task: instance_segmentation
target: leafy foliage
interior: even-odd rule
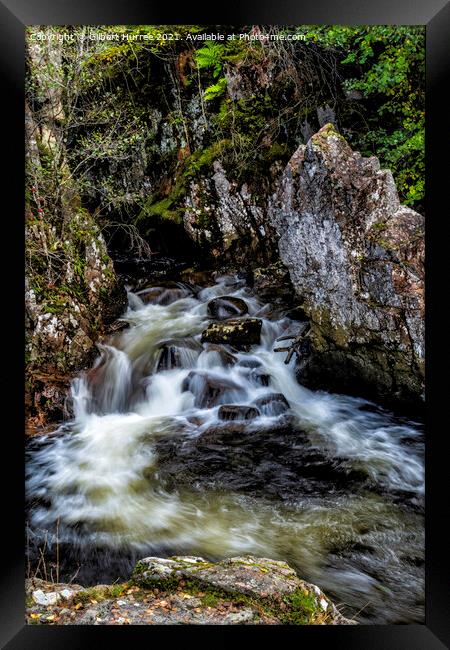
[[[224,94],[227,86],[226,77],[221,77],[218,82],[207,87],[204,93],[204,98],[207,102]]]
[[[224,53],[224,47],[222,44],[214,42],[207,42],[204,46],[197,50],[195,55],[195,59],[199,69],[212,69],[212,75],[216,78],[221,74],[223,65],[222,62],[222,57]]]
[[[365,125],[355,133],[350,133],[350,141],[365,155],[377,155],[384,166],[389,167],[393,172],[402,202],[423,209],[424,189],[424,134],[425,112],[424,108],[425,78],[425,57],[424,28],[420,26],[378,26],[340,26],[304,28],[307,37],[312,38],[323,47],[333,50],[341,67],[342,87],[349,98],[361,96],[359,111],[364,112]]]

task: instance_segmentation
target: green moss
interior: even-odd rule
[[[305,625],[313,623],[318,610],[316,599],[313,593],[298,588],[295,592],[283,598],[283,602],[288,606],[288,610],[278,609],[277,616],[283,624],[300,625]]]
[[[263,157],[266,162],[270,164],[277,160],[283,160],[289,157],[289,150],[287,144],[275,143],[263,152]]]
[[[129,587],[129,583],[122,583],[113,585],[102,588],[95,587],[83,589],[83,590],[76,593],[73,598],[73,602],[76,604],[87,604],[92,600],[99,602],[103,600],[120,597],[124,594]]]

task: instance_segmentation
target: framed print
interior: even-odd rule
[[[341,648],[443,648],[448,641],[448,546],[442,529],[446,477],[444,386],[437,378],[445,342],[439,262],[445,259],[442,234],[445,155],[444,77],[448,63],[449,10],[443,1],[412,8],[405,2],[327,7],[325,2],[301,6],[217,8],[206,17],[187,7],[181,12],[136,3],[50,6],[9,0],[1,4],[5,123],[5,251],[5,341],[15,360],[7,368],[5,413],[18,416],[4,427],[6,553],[2,584],[3,648],[107,644],[113,630],[149,638],[156,626],[164,641],[225,634],[258,640],[265,633],[316,643],[318,635]]]

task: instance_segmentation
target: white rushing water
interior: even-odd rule
[[[422,548],[421,520],[412,510],[394,505],[389,494],[404,494],[404,499],[419,503],[424,490],[423,451],[419,427],[399,420],[361,399],[310,391],[296,382],[294,363],[284,364],[285,354],[274,352],[277,337],[296,331],[297,323],[285,317],[274,319],[269,309],[233,278],[224,277],[193,295],[168,294],[169,304],[145,304],[138,295],[129,292],[129,306],[124,316],[131,326],[113,338],[108,345],[99,345],[100,354],[93,369],[73,382],[74,421],[34,443],[27,464],[27,490],[31,500],[30,527],[36,536],[57,526],[60,542],[137,551],[162,548],[220,557],[246,552],[290,560],[308,577],[342,595],[344,602],[356,606],[363,595],[372,603],[392,588],[383,561],[390,565],[391,577],[398,576],[400,553],[420,556]],[[256,400],[280,392],[288,402],[291,421],[330,465],[340,464],[349,471],[357,471],[367,478],[366,486],[358,490],[336,491],[332,486],[306,495],[299,486],[295,499],[267,499],[264,490],[239,491],[223,487],[207,491],[183,481],[174,489],[161,480],[157,441],[179,435],[181,440],[198,438],[215,427],[227,425],[217,417],[222,404],[254,406]],[[200,344],[201,333],[211,320],[206,305],[212,298],[225,295],[244,299],[251,315],[262,319],[261,342],[246,351],[229,350],[235,358],[230,366],[216,347]],[[270,403],[241,431],[244,436],[260,430],[269,438],[276,423],[286,415],[271,411]],[[330,564],[331,550],[358,543],[370,548],[372,565],[339,552]],[[206,380],[219,387],[209,404],[201,404]],[[408,605],[396,612],[398,617],[421,617],[418,605]],[[391,559],[379,547],[390,543]],[[293,434],[292,450],[302,445]],[[420,601],[420,584],[415,588]]]

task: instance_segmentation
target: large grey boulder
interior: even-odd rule
[[[280,259],[288,269],[294,289],[311,324],[312,356],[298,378],[314,387],[353,392],[413,402],[423,396],[424,384],[424,217],[400,203],[391,171],[381,170],[377,157],[365,158],[353,150],[331,124],[327,124],[293,155],[279,180],[278,187],[269,204],[268,217],[278,234]]]

